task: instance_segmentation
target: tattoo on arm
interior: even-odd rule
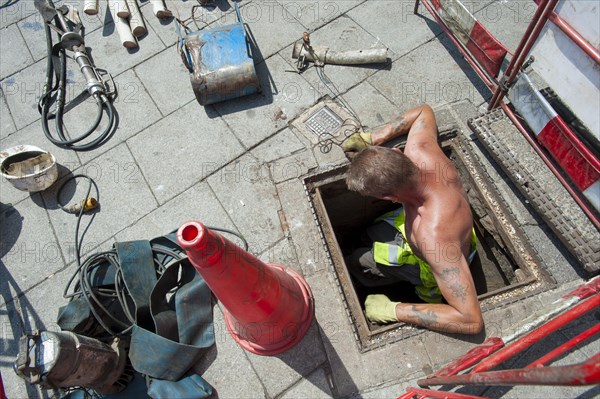
[[[463,303],[465,303],[467,296],[467,287],[461,284],[459,280],[460,274],[458,267],[452,267],[450,268],[444,268],[441,273],[441,279],[448,285],[452,292],[452,295]]]
[[[437,323],[438,319],[437,315],[431,310],[422,311],[418,309],[416,305],[412,305],[411,309],[412,315],[410,319],[416,324],[422,325],[426,327],[430,327]]]
[[[396,133],[400,133],[401,132],[408,126],[408,122],[406,120],[404,116],[402,116],[398,118],[392,123],[392,131]]]

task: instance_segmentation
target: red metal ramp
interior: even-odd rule
[[[600,276],[592,280],[554,302],[536,312],[520,323],[517,328],[509,329],[514,332],[503,337],[492,337],[441,369],[432,375],[418,381],[420,388],[408,387],[406,393],[396,399],[433,398],[462,399],[481,399],[485,397],[453,392],[427,389],[426,387],[439,385],[450,386],[465,386],[469,385],[488,386],[541,385],[560,386],[568,386],[591,385],[600,383],[600,352],[579,363],[561,366],[549,366],[547,365],[582,343],[595,337],[600,331],[600,325],[596,324],[575,335],[560,345],[551,349],[523,368],[515,369],[493,370],[538,342],[546,338],[552,333],[577,321],[583,316],[600,308]]]

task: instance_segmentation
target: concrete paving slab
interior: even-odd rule
[[[364,0],[338,0],[323,2],[300,2],[292,0],[278,0],[284,7],[287,12],[302,23],[303,26],[307,27],[310,31],[314,31],[348,11],[364,2]]]
[[[385,0],[374,3],[366,2],[348,12],[347,15],[381,41],[377,45],[383,45],[393,51],[395,57],[399,57],[404,55],[430,40],[441,33],[442,31],[427,12],[420,14],[413,14],[415,1],[397,1]]]
[[[220,169],[206,180],[207,181],[233,222],[248,241],[250,247],[254,253],[259,253],[270,247],[275,243],[283,238],[283,234],[279,212],[280,206],[275,186],[270,178],[268,169],[253,157],[249,155],[245,155]]]
[[[93,223],[86,235],[84,242],[84,254],[101,245],[110,245],[115,234],[144,216],[157,207],[157,203],[145,181],[140,169],[125,144],[121,144],[76,170],[76,174],[82,173],[91,177],[96,183],[99,189],[98,201],[100,205],[99,210],[95,213],[83,216],[82,223],[86,223],[94,216]],[[74,260],[73,248],[75,229],[75,215],[67,213],[57,207],[56,196],[57,185],[53,185],[50,189],[43,192],[44,204],[50,211],[50,221],[66,258]],[[71,182],[66,186],[59,200],[64,204],[80,201],[84,198],[88,187],[88,182],[84,179],[78,179],[76,183]]]
[[[249,27],[250,35],[252,36],[257,47],[254,51],[254,59],[256,63],[268,58],[279,51],[283,48],[302,38],[303,32],[307,30],[284,6],[275,1],[254,1],[241,7],[240,12],[244,21]]]
[[[325,399],[334,397],[331,391],[327,374],[327,370],[323,368],[318,368],[317,370],[306,376],[295,385],[282,394],[279,398],[284,399],[310,398],[317,399]]]
[[[177,53],[172,48],[168,48],[137,66],[134,70],[136,74],[141,80],[144,86],[163,115],[169,114],[194,99],[195,99],[191,84],[188,70],[183,64]]]
[[[17,25],[23,37],[26,38],[26,45],[32,55],[34,61],[39,61],[47,56],[46,36],[44,27],[45,23],[40,14],[36,12],[28,17],[18,22]],[[52,39],[56,41],[56,35]]]
[[[0,215],[2,221],[1,266],[0,271],[2,286],[0,303],[5,303],[15,296],[21,294],[64,267],[65,261],[60,245],[54,236],[47,212],[44,208],[39,194],[34,194],[34,198],[25,200],[16,205],[5,207]]]
[[[287,126],[289,121],[313,104],[316,98],[316,93],[312,86],[303,78],[297,74],[286,72],[291,69],[288,65],[277,53],[255,67],[261,84],[262,93],[243,97],[229,101],[215,104],[215,108],[222,118],[231,128],[246,148],[250,148]]]
[[[313,43],[334,47],[346,44],[352,47],[390,46],[395,61],[390,70],[327,66],[324,70],[368,128],[380,125],[409,107],[425,102],[436,105],[466,98],[478,106],[486,96],[486,90],[444,36],[428,41],[441,31],[422,7],[420,17],[412,14],[413,1],[353,0],[305,2],[283,0],[241,3],[241,13],[255,35],[261,57],[267,61],[257,66],[264,93],[206,107],[196,104],[188,77],[172,45],[176,42],[175,20],[161,22],[152,15],[149,1],[142,6],[149,32],[131,54],[121,46],[111,22],[105,26],[105,14],[89,23],[87,41],[97,64],[116,76],[121,92],[116,104],[121,120],[120,128],[108,144],[94,151],[79,154],[64,150],[56,154],[69,165],[62,173],[83,171],[99,179],[101,208],[91,228],[85,252],[108,248],[115,241],[156,237],[192,218],[242,232],[250,240],[251,250],[264,261],[277,262],[301,271],[307,277],[316,301],[316,323],[299,346],[277,357],[259,357],[242,350],[227,333],[220,305],[215,307],[216,346],[209,350],[198,372],[217,389],[220,398],[396,397],[417,379],[470,348],[474,342],[435,333],[422,334],[364,353],[359,353],[345,308],[302,185],[302,176],[348,162],[339,146],[326,153],[287,124],[329,92],[316,75],[293,73],[290,45],[305,29],[312,32]],[[19,231],[18,238],[5,242],[3,229],[2,268],[31,264],[40,251],[14,255],[14,249],[36,247],[29,232],[52,242],[62,256],[49,267],[41,261],[39,280],[73,260],[74,217],[56,208],[51,190],[42,197],[9,192],[2,181],[0,219],[16,208],[8,231]],[[6,105],[0,104],[0,145],[24,138],[52,151],[38,127],[37,101],[45,79],[44,41],[24,42],[36,63],[17,70],[1,83]],[[544,262],[555,262],[560,288],[484,313],[487,336],[510,332],[511,325],[581,281],[579,275],[567,270],[576,267],[548,249],[555,245],[547,232],[532,231],[535,246],[547,255]],[[55,320],[54,307],[64,303],[61,297],[67,270],[29,287],[20,305],[39,314],[30,316],[31,323],[47,327]],[[0,305],[4,336],[0,366],[11,397],[45,397],[13,383],[16,377],[10,369],[14,355],[16,302]],[[518,36],[500,29],[527,5],[488,0],[468,1],[464,4],[502,39],[512,43]],[[0,26],[42,38],[32,0],[22,0],[0,10]],[[591,388],[574,390],[553,388],[486,390],[507,397],[592,397],[600,392]],[[197,27],[225,25],[236,21],[231,2],[218,0],[216,6],[200,8]],[[196,1],[168,1],[167,6],[184,19]],[[70,99],[79,93],[82,81],[78,71],[69,69]],[[446,107],[439,120],[452,120],[452,115],[466,119],[471,110]],[[71,129],[85,122],[78,110],[67,117]],[[2,296],[12,298],[16,290],[1,276]],[[595,342],[578,350],[579,357],[595,352]],[[537,221],[525,217],[526,226],[539,228]],[[2,55],[14,48],[2,42]],[[73,201],[82,194],[70,192],[66,195]],[[19,225],[17,215],[22,224],[35,219],[35,226]],[[8,258],[18,256],[20,261],[8,263]]]
[[[11,114],[7,105],[6,100],[4,96],[3,91],[0,90],[0,140],[6,138],[11,134],[15,132],[16,128]]]
[[[149,30],[148,35],[156,35],[168,48],[177,42],[178,38],[177,30],[176,26],[177,22],[175,18],[159,19],[154,15],[152,6],[148,1],[141,6],[142,16]],[[165,3],[168,9],[173,13],[174,17],[184,20],[191,17],[192,7],[200,3],[190,0],[184,1],[166,1]],[[205,9],[198,9],[196,14],[199,18],[189,26],[192,31],[197,30],[206,26],[209,20],[212,22],[212,19],[207,19]]]
[[[247,357],[246,352],[231,338],[226,327],[222,312],[219,306],[215,306],[213,321],[215,329],[215,345],[208,350],[203,360],[195,367],[195,371],[203,377],[217,392],[219,398],[267,398],[265,389]]]
[[[23,37],[17,26],[13,24],[5,28],[0,29],[0,46],[7,49],[10,45],[12,52],[10,56],[3,55],[0,59],[0,80],[12,74],[33,63],[33,58],[26,45]]]
[[[275,161],[269,163],[268,166],[275,183],[280,183],[284,181],[298,179],[310,173],[316,169],[318,165],[312,152],[308,150],[305,150],[291,155],[285,158]]]
[[[271,397],[276,397],[298,381],[309,376],[315,370],[326,361],[325,355],[320,337],[319,326],[313,322],[310,329],[301,341],[295,346],[289,350],[281,354],[273,356],[261,356],[250,353],[247,354],[249,359],[264,385],[268,395]],[[329,387],[325,379],[325,385],[320,387],[320,391],[326,392]]]
[[[306,196],[302,182],[295,180],[291,180],[277,185],[277,189],[283,213],[285,216],[285,227],[284,234],[289,235],[293,244],[300,268],[301,272],[305,277],[313,275],[329,267],[328,256],[320,240],[320,235]]]
[[[309,81],[311,85],[317,89],[320,95],[335,95],[346,92],[350,88],[356,85],[378,71],[388,69],[392,66],[388,63],[365,65],[327,65],[323,68],[312,67],[312,62],[311,67],[302,72],[302,76]],[[312,33],[310,37],[312,46],[327,46],[333,51],[345,51],[387,47],[379,41],[381,40],[374,36],[349,17],[343,15]],[[289,46],[280,53],[293,67],[296,62],[291,56],[293,47]],[[391,49],[387,54],[390,59],[397,58]],[[326,76],[320,77],[321,72]]]
[[[311,151],[305,149],[304,145],[294,134],[290,129],[285,129],[257,146],[250,152],[260,161],[265,162],[269,170],[271,177],[276,184],[291,179],[297,179],[306,174],[311,170],[317,167],[317,163]]]
[[[252,153],[259,161],[267,163],[281,159],[286,157],[290,154],[303,151],[305,148],[304,144],[300,141],[290,129],[287,128],[277,133],[262,143],[252,150]]]
[[[105,69],[114,77],[117,76],[126,70],[139,64],[165,48],[165,44],[154,34],[148,34],[138,40],[139,48],[127,49],[123,47],[114,26],[114,22],[110,22],[105,24],[103,28],[95,31],[86,36],[86,45],[92,49],[91,54],[97,67]]]
[[[359,393],[356,393],[350,396],[349,399],[374,399],[395,398],[405,393],[407,387],[418,387],[416,381],[420,378],[424,377],[423,373],[418,372],[413,375],[405,377],[402,382],[400,382],[389,384],[384,384],[380,386],[370,388]]]
[[[54,155],[59,169],[59,176],[62,176],[69,172],[72,172],[81,165],[81,163],[76,153],[72,151],[63,149],[55,146],[47,140],[38,121],[31,124],[6,138],[0,141],[0,149],[5,150],[14,146],[27,144],[36,146]],[[6,204],[11,203],[15,204],[31,196],[28,192],[21,191],[13,187],[4,177],[0,177],[0,181],[3,186],[0,192],[0,201]]]
[[[1,81],[0,83],[6,102],[11,113],[17,129],[20,129],[41,118],[37,109],[38,100],[42,93],[45,82],[46,70],[46,64],[45,60],[41,60]]]
[[[343,94],[343,98],[357,115],[365,130],[371,130],[381,126],[399,116],[404,111],[390,101],[368,82],[364,82],[349,90],[347,93]]]
[[[136,73],[132,70],[128,70],[113,79],[119,93],[113,103],[118,116],[116,131],[100,146],[92,151],[84,151],[78,153],[82,163],[87,163],[101,154],[113,148],[151,125],[160,119],[161,115]],[[65,118],[65,125],[70,127],[70,131],[80,134],[88,129],[90,124],[89,117],[97,112],[97,105],[91,98],[73,110],[70,118]],[[96,137],[107,127],[108,119],[105,113],[99,126],[92,137]]]
[[[2,331],[0,362],[0,369],[7,397],[16,399],[35,398],[49,398],[52,391],[43,391],[31,386],[13,372],[13,364],[18,353],[18,340],[23,333],[30,332],[35,329],[54,331],[61,331],[56,322],[59,308],[67,304],[68,300],[62,297],[63,290],[74,271],[72,264],[72,267],[48,276],[41,284],[14,302],[0,305],[0,327]],[[1,285],[6,281],[3,276]]]
[[[200,182],[152,211],[129,227],[116,234],[115,241],[124,241],[142,239],[151,239],[168,233],[179,228],[184,223],[190,220],[197,220],[208,226],[212,226],[235,230],[237,229],[206,182]],[[227,238],[235,242],[235,237],[227,236]]]
[[[278,263],[297,271],[301,271],[293,244],[289,238],[284,238],[269,248],[257,255],[260,260],[267,263]],[[252,248],[250,248],[250,249],[252,253]]]
[[[12,2],[12,4],[8,4],[0,10],[0,28],[4,28],[29,16],[37,12],[33,1],[29,0],[25,1]]]
[[[331,366],[333,378],[338,395],[344,397],[367,388],[394,381],[420,370],[428,365],[429,361],[425,347],[419,339],[410,338],[363,353],[359,353],[354,334],[351,329],[346,311],[330,271],[323,271],[307,278],[315,298],[315,314],[323,332],[322,337],[329,362]]]
[[[207,114],[211,109],[204,109],[193,101],[128,140],[127,144],[157,200],[162,204],[171,198],[187,189],[242,153],[243,149],[233,134],[221,120],[212,118]],[[206,145],[206,143],[215,143],[215,139],[219,146]]]
[[[405,109],[426,103],[433,107],[450,102],[466,99],[475,104],[481,103],[484,99],[482,93],[488,96],[488,90],[454,48],[450,47],[448,39],[442,36],[431,41],[421,46],[414,51],[394,61],[390,71],[380,71],[368,79],[370,83],[395,104]],[[434,56],[435,60],[430,59]]]

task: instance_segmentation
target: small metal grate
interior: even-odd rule
[[[327,106],[325,106],[310,116],[304,123],[310,130],[320,137],[325,134],[333,135],[343,126],[343,120]]]

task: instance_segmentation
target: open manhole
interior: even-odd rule
[[[483,312],[550,288],[554,282],[550,275],[542,268],[539,259],[528,243],[523,232],[507,210],[505,203],[461,136],[454,131],[440,133],[441,145],[447,155],[455,164],[468,195],[474,219],[474,225],[479,241],[478,254],[471,267]],[[305,188],[326,248],[334,268],[343,298],[346,302],[350,320],[355,332],[359,349],[365,351],[418,334],[425,330],[403,323],[379,325],[368,322],[364,314],[364,300],[369,293],[384,293],[394,301],[420,302],[411,285],[396,284],[375,288],[367,288],[354,281],[347,267],[345,259],[357,246],[359,238],[366,228],[379,216],[399,206],[390,202],[360,195],[348,190],[345,183],[346,165],[305,178]]]

